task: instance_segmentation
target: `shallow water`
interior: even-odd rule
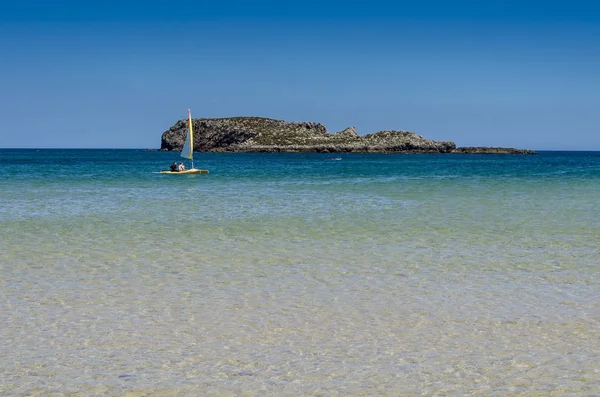
[[[0,389],[0,395],[67,396],[325,395],[330,396],[377,395],[596,396],[600,387],[600,152],[546,152],[536,156],[436,155],[341,155],[342,161],[329,161],[326,154],[197,154],[196,167],[210,169],[210,175],[169,176],[155,173],[177,159],[174,153],[116,150],[0,150]]]

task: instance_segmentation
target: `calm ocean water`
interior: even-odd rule
[[[196,167],[210,169],[210,175],[169,176],[156,173],[178,158],[177,153],[124,150],[0,150],[0,396],[453,396],[600,396],[600,152],[546,152],[533,156],[455,155],[197,154]]]

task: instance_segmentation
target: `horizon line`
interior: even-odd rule
[[[176,150],[163,150],[160,148],[126,147],[45,147],[0,147],[0,150],[137,150],[148,151],[171,152],[180,152]],[[600,152],[600,149],[519,149],[522,150],[532,150],[538,152]],[[193,151],[197,153],[262,153],[271,154],[271,152],[223,152],[201,151]],[[328,154],[327,153],[311,152],[276,152],[276,154],[295,153],[305,154],[310,153]],[[497,146],[456,146],[456,148],[467,147],[479,147],[500,148]],[[412,153],[398,152],[398,154],[449,154],[447,153]],[[350,152],[344,154],[385,154],[383,153],[372,153]],[[387,154],[394,154],[392,153],[384,153]]]

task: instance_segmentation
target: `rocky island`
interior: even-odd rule
[[[453,153],[462,154],[466,153],[487,154],[531,154],[535,151],[506,148],[472,147],[457,148],[454,142],[429,140],[413,132],[394,130],[387,130],[360,136],[353,126],[337,133],[329,133],[323,124],[312,122],[290,122],[258,117],[233,117],[229,118],[207,118],[193,119],[194,137],[194,150],[202,152],[348,152],[375,153]],[[187,133],[187,120],[180,120],[162,135],[161,150],[181,150]]]

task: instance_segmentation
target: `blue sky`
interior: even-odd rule
[[[192,108],[193,117],[263,116],[290,121],[317,121],[334,133],[352,125],[362,134],[388,129],[406,129],[435,140],[453,140],[459,146],[504,146],[545,150],[600,150],[600,6],[590,1],[458,1],[335,2],[306,0],[302,2],[231,1],[147,2],[108,1],[100,2],[36,1],[2,2],[0,13],[0,147],[159,148],[161,134]]]

